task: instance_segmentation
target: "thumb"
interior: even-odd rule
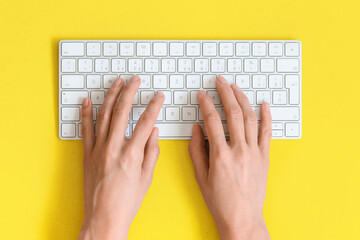
[[[145,148],[143,166],[142,164],[143,172],[146,178],[152,178],[153,173],[160,151],[158,142],[159,130],[157,127],[154,127],[151,133],[149,138],[146,143]]]

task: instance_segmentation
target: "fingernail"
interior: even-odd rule
[[[227,82],[227,81],[224,77],[219,75],[217,78],[217,81],[222,84],[228,83]]]
[[[83,106],[86,107],[89,105],[89,99],[87,98],[86,97],[83,101]]]
[[[138,82],[136,81],[140,80],[139,76],[135,75],[137,76],[133,76],[130,80],[130,82]]]
[[[160,97],[164,96],[164,94],[160,91],[159,91],[155,94]]]
[[[115,80],[114,85],[115,86],[117,87],[120,86],[120,85],[122,81],[123,80],[119,78]]]
[[[232,84],[231,86],[233,90],[237,92],[241,90],[239,86],[235,84]]]
[[[198,92],[198,96],[202,96],[205,95],[205,92],[201,90],[201,91]]]
[[[154,140],[158,140],[159,134],[159,130],[156,126],[153,134],[153,138]]]

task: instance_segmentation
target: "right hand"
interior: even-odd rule
[[[268,168],[269,168],[269,152],[271,136],[271,117],[269,103],[263,103],[261,107],[261,124],[258,135],[257,118],[249,103],[248,99],[238,86],[234,85],[230,86],[222,76],[217,78],[216,85],[223,104],[230,136],[230,141],[226,141],[221,121],[219,116],[210,97],[201,90],[198,94],[198,99],[203,117],[209,142],[209,155],[206,150],[203,129],[198,125],[194,125],[192,138],[189,148],[190,155],[194,165],[196,178],[208,207],[217,225],[221,239],[270,239],[262,213],[265,198]]]

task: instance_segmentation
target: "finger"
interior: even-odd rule
[[[120,96],[113,108],[113,112],[112,117],[110,129],[109,136],[110,143],[115,146],[119,146],[121,141],[125,138],[125,132],[127,127],[129,116],[131,109],[134,97],[140,85],[140,78],[137,76],[133,76],[129,82],[125,85],[120,94]]]
[[[214,106],[214,105],[210,97],[203,91],[199,91],[197,96],[201,111],[203,117],[206,131],[208,138],[210,146],[211,147],[222,147],[226,145],[226,141],[223,128],[220,117]]]
[[[241,108],[238,103],[231,88],[224,77],[218,75],[216,85],[218,91],[223,105],[226,117],[228,129],[229,129],[230,141],[233,142],[244,142],[245,138],[243,118],[243,114]]]
[[[108,91],[107,91],[105,99],[103,104],[101,107],[97,117],[97,143],[99,142],[100,143],[104,141],[108,136],[109,128],[113,109],[113,105],[114,106],[122,88],[125,82],[121,79],[119,78],[114,81],[114,82]]]
[[[269,103],[265,102],[261,105],[260,115],[261,113],[261,119],[259,137],[259,144],[260,150],[261,148],[263,152],[268,154],[269,152],[270,147],[270,143],[272,136],[272,120]]]
[[[138,145],[142,147],[145,147],[146,142],[150,135],[153,129],[161,108],[165,97],[163,93],[161,92],[157,92],[157,93],[152,99],[149,103],[146,109],[142,114],[140,118],[135,127],[134,131],[130,140],[131,143],[134,144]]]
[[[90,99],[86,98],[83,101],[82,105],[81,118],[82,125],[81,129],[82,139],[83,137],[84,155],[86,156],[92,151],[94,144],[95,140],[94,135],[93,112],[92,103]]]
[[[146,143],[144,156],[144,160],[142,166],[145,179],[150,180],[152,179],[153,174],[158,157],[160,152],[158,140],[159,134],[159,129],[155,127],[152,131],[150,136]]]
[[[202,129],[198,124],[194,124],[192,130],[192,137],[191,141],[189,145],[189,152],[194,166],[195,172],[195,176],[199,184],[204,182],[206,179],[208,175],[209,163],[208,156],[206,151],[205,144],[204,134]]]
[[[237,101],[241,107],[244,118],[245,139],[248,144],[249,145],[253,146],[257,145],[257,136],[258,138],[257,129],[257,118],[251,106],[247,97],[237,85],[233,84],[231,86],[232,88]]]

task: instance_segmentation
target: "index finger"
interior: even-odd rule
[[[203,91],[199,91],[198,95],[197,96],[201,111],[204,119],[205,127],[209,142],[210,146],[222,146],[226,145],[226,140],[223,127],[221,121],[220,117],[210,97]]]
[[[151,133],[153,129],[161,108],[165,97],[163,93],[161,92],[157,92],[157,93],[152,99],[149,103],[146,109],[141,115],[135,127],[134,131],[130,140],[133,143],[138,144],[142,147],[145,147],[145,145],[150,136]]]

